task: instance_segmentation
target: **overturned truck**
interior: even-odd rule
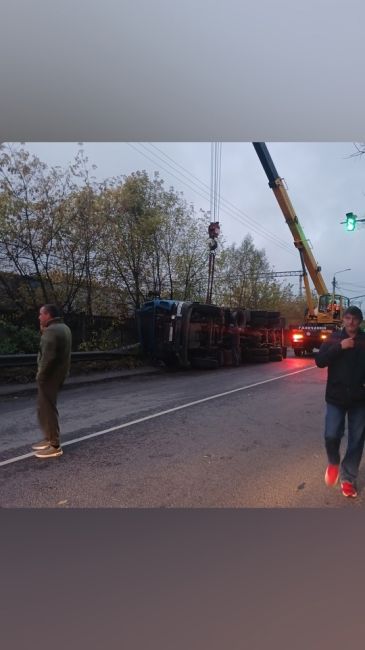
[[[285,332],[285,322],[279,312],[256,310],[227,308],[195,302],[157,299],[146,302],[137,312],[137,318],[140,342],[145,355],[155,361],[161,361],[169,367],[190,368],[216,368],[229,365],[239,365],[246,362],[257,362],[280,361],[286,357]]]

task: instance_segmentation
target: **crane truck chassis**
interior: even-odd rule
[[[270,311],[227,308],[195,302],[156,299],[146,302],[137,312],[139,338],[144,354],[156,362],[163,362],[167,367],[184,368],[215,368],[248,362],[262,363],[270,361],[281,361],[286,355],[285,321],[278,312]]]
[[[311,355],[315,349],[319,349],[322,343],[327,339],[328,339],[335,327],[328,325],[304,324],[289,328],[289,337],[287,342],[294,351],[295,356],[300,357],[307,355]]]

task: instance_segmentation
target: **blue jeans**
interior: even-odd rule
[[[356,480],[364,446],[365,434],[365,405],[352,406],[348,408],[336,406],[332,404],[327,403],[327,408],[325,422],[325,445],[329,463],[335,465],[340,464],[340,448],[341,440],[344,434],[346,413],[348,420],[348,442],[346,452],[341,464],[340,473],[341,481],[347,481],[354,483]]]

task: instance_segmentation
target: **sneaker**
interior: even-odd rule
[[[48,447],[42,450],[38,450],[34,455],[39,458],[45,458],[61,456],[63,454],[63,450],[60,446],[56,447],[49,445]]]
[[[50,441],[45,439],[41,441],[33,444],[32,447],[32,449],[36,451],[41,450],[47,449],[50,445]]]
[[[335,465],[329,464],[326,470],[325,477],[325,482],[327,486],[334,486],[337,484],[339,476],[339,465]]]
[[[345,481],[346,482],[341,482],[341,484],[342,494],[346,497],[353,497],[353,498],[357,497],[357,491],[355,487],[352,483]]]

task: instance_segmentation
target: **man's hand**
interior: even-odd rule
[[[341,341],[341,347],[343,350],[350,349],[354,348],[355,344],[355,339],[353,338],[346,338]]]

